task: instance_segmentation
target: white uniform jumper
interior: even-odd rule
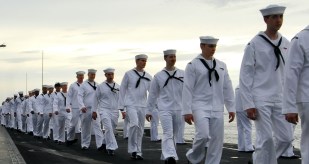
[[[58,141],[59,137],[59,128],[58,115],[55,114],[56,109],[54,107],[54,103],[55,99],[60,92],[56,92],[56,91],[51,94],[51,95],[53,103],[53,112],[51,120],[52,120],[53,137],[53,139],[56,143]]]
[[[91,131],[92,127],[95,134],[96,144],[97,148],[101,147],[104,142],[105,145],[105,142],[103,132],[101,128],[99,114],[97,119],[95,120],[92,119],[92,108],[94,107],[95,93],[97,87],[96,82],[90,82],[87,80],[83,82],[83,83],[80,87],[77,98],[78,99],[79,109],[81,109],[85,107],[87,109],[86,113],[82,113],[81,116],[81,145],[82,149],[84,147],[89,148],[91,139]]]
[[[66,108],[71,110],[72,116],[68,130],[67,140],[69,141],[73,141],[75,138],[75,133],[78,128],[79,131],[78,121],[79,123],[80,117],[81,112],[78,105],[77,94],[78,96],[78,91],[80,87],[81,84],[77,83],[79,82],[75,82],[70,85],[67,96],[67,104],[66,102],[67,107]]]
[[[38,103],[36,99],[38,97],[34,95],[30,97],[29,100],[29,107],[31,112],[33,112],[33,114],[31,114],[32,118],[33,133],[35,137],[36,136],[37,136],[38,133],[37,128],[37,120],[38,110],[37,103]]]
[[[186,66],[184,84],[182,103],[183,101],[183,115],[188,114],[193,114],[195,129],[195,135],[192,147],[187,153],[186,156],[191,163],[197,163],[201,162],[205,155],[205,146],[208,141],[209,144],[206,156],[205,164],[219,164],[221,159],[222,153],[224,129],[224,119],[223,114],[225,105],[228,112],[235,112],[234,103],[234,93],[228,71],[225,63],[216,59],[206,61],[202,55],[199,55]],[[209,68],[205,68],[207,63]],[[203,62],[207,62],[204,66]]]
[[[283,114],[290,113],[299,113],[301,121],[301,127],[302,131],[301,136],[301,142],[300,146],[301,148],[302,164],[308,164],[309,162],[309,116],[309,80],[308,82],[309,74],[309,64],[308,60],[309,56],[309,47],[308,43],[309,39],[309,25],[304,30],[299,33],[292,39],[290,48],[289,52],[289,56],[286,67],[286,74],[284,90],[283,99]]]
[[[148,110],[147,114],[151,114],[152,111],[155,110],[157,103],[159,114],[159,118],[160,118],[163,131],[162,144],[161,143],[162,149],[161,160],[165,160],[170,157],[174,157],[178,161],[178,157],[176,151],[176,146],[175,142],[176,140],[176,136],[180,129],[181,122],[183,121],[182,112],[182,95],[183,85],[184,71],[176,68],[172,71],[168,71],[164,69],[156,74],[153,79],[151,85],[149,93],[148,102]]]
[[[286,56],[289,43],[287,39],[283,37],[278,32],[278,39],[274,40],[269,39],[267,35],[263,32],[261,32],[253,38],[247,46],[245,50],[241,66],[239,87],[244,110],[251,108],[256,108],[258,112],[258,119],[254,121],[256,129],[256,140],[255,151],[253,154],[253,163],[260,164],[266,164],[268,163],[273,164],[277,163],[277,158],[291,146],[293,138],[293,133],[291,124],[286,121],[282,112],[282,93],[284,73],[284,60]],[[282,56],[278,53],[275,56],[275,52],[279,52],[280,49]],[[274,143],[273,136],[276,140],[276,144]],[[276,44],[277,48],[273,48]],[[269,42],[273,44],[272,46]]]
[[[235,99],[236,117],[237,121],[238,139],[238,151],[243,151],[247,152],[250,151],[254,151],[254,149],[252,143],[252,124],[250,120],[247,116],[247,114],[246,112],[243,108],[239,92],[239,88],[238,86],[235,90]]]
[[[37,106],[37,136],[42,137],[43,137],[43,120],[44,122],[43,114],[43,110],[45,106],[44,101],[45,101],[44,98],[45,100],[44,96],[47,96],[43,94],[43,93],[39,95],[38,95],[36,99],[37,103],[36,102]]]
[[[10,128],[18,129],[17,128],[17,117],[15,116],[16,112],[16,100],[14,97],[10,102],[10,109],[11,113],[10,111],[11,115]]]
[[[57,130],[59,135],[58,140],[58,141],[63,142],[65,142],[65,121],[67,117],[67,113],[65,107],[66,109],[66,101],[67,93],[60,92],[59,91],[55,97],[54,96],[53,104],[53,108],[54,112],[58,111],[58,130],[56,129],[54,130]]]
[[[44,97],[44,107],[45,105],[43,112],[43,138],[49,138],[50,134],[50,129],[49,125],[51,117],[50,118],[50,114],[54,113],[53,112],[53,99],[52,94],[46,94]]]
[[[105,133],[104,134],[106,142],[106,149],[112,150],[116,150],[118,147],[117,142],[115,138],[114,131],[115,130],[118,123],[119,112],[118,108],[119,90],[119,85],[116,83],[109,83],[106,81],[98,85],[96,92],[95,107],[93,108],[93,112],[97,112],[98,116],[99,114],[102,122],[105,129]]]
[[[126,72],[122,80],[120,88],[120,93],[119,98],[118,109],[122,109],[126,108],[126,113],[129,118],[128,141],[128,153],[136,152],[140,157],[142,154],[142,139],[144,131],[145,115],[147,104],[147,92],[150,87],[150,82],[152,78],[147,72],[138,72],[135,68]]]
[[[27,121],[26,123],[27,119],[27,106],[28,102],[26,101],[29,99],[24,99],[24,101],[22,101],[21,106],[21,112],[20,110],[21,114],[20,112],[21,119],[21,123],[20,127],[21,126],[20,128],[22,132],[27,132]]]
[[[16,118],[17,122],[16,123],[18,124],[14,125],[18,128],[17,129],[21,130],[22,128],[22,118],[21,114],[22,110],[22,102],[24,101],[24,97],[17,97],[15,102],[16,104]]]

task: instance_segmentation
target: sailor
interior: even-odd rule
[[[37,88],[33,90],[34,93],[32,97],[30,97],[29,103],[29,107],[31,112],[30,112],[32,115],[32,120],[33,130],[33,134],[36,138],[38,135],[38,131],[37,127],[38,128],[37,124],[38,120],[37,117],[38,119],[38,111],[39,113],[38,107],[38,103],[37,98],[39,94],[40,90],[40,89]]]
[[[208,146],[206,155],[205,164],[219,164],[221,160],[224,134],[224,104],[229,114],[229,122],[233,121],[235,116],[234,97],[234,93],[228,71],[225,63],[213,57],[215,53],[218,39],[211,36],[200,36],[200,42],[201,54],[187,64],[185,71],[184,87],[182,100],[183,104],[183,114],[186,122],[191,125],[194,119],[195,135],[192,147],[186,154],[188,160],[192,163],[199,163],[205,158],[205,146],[208,141]]]
[[[94,106],[94,102],[96,90],[97,88],[97,83],[93,80],[95,80],[97,70],[93,69],[88,69],[88,79],[83,82],[79,89],[77,97],[78,103],[79,108],[81,112],[81,144],[82,150],[86,150],[89,149],[91,138],[91,131],[93,127],[93,130],[95,135],[96,145],[98,150],[104,150],[105,148],[105,142],[103,132],[100,123],[100,119],[99,114],[96,120],[92,120],[92,111]]]
[[[25,95],[25,99],[23,101],[21,105],[21,114],[20,112],[21,118],[21,131],[25,133],[27,133],[27,121],[26,123],[27,119],[27,111],[28,101],[27,101],[29,97],[28,95]]]
[[[52,93],[51,94],[53,105],[53,113],[51,119],[52,125],[53,137],[53,141],[56,143],[58,143],[59,137],[59,130],[58,115],[56,115],[57,108],[56,110],[54,107],[54,101],[58,94],[60,94],[61,90],[61,87],[60,82],[56,82],[54,85],[55,91]]]
[[[148,56],[144,54],[140,54],[135,56],[136,67],[126,72],[123,78],[121,83],[119,97],[118,108],[122,113],[123,116],[128,115],[129,119],[128,140],[128,153],[130,153],[132,159],[143,160],[142,153],[142,140],[144,131],[145,115],[147,104],[147,91],[149,90],[152,77],[143,69],[145,68]]]
[[[55,114],[58,118],[57,117],[58,123],[58,130],[56,129],[58,133],[58,143],[59,145],[64,143],[65,141],[65,121],[67,117],[66,104],[67,92],[67,88],[68,82],[61,82],[60,84],[61,88],[61,92],[60,92],[54,97],[53,102],[53,110]]]
[[[10,114],[11,112],[10,128],[13,129],[17,129],[17,120],[16,105],[17,105],[16,100],[18,96],[17,94],[14,94],[14,96],[10,101],[10,112],[11,110]]]
[[[239,153],[240,152],[253,152],[254,150],[252,143],[252,124],[246,113],[243,109],[239,92],[239,87],[237,86],[235,90],[235,100],[236,116],[237,122],[238,140],[238,144],[237,144]]]
[[[101,121],[102,122],[105,129],[105,133],[104,134],[106,142],[106,148],[108,155],[114,156],[114,152],[118,147],[114,132],[118,123],[119,112],[118,108],[119,90],[119,85],[113,80],[114,78],[114,73],[115,69],[113,68],[107,68],[103,70],[105,74],[106,80],[99,85],[98,86],[96,90],[96,96],[95,100],[94,107],[92,110],[93,119],[96,119],[97,115],[100,115]]]
[[[285,60],[289,45],[289,41],[278,32],[283,22],[283,15],[286,7],[277,5],[270,5],[260,10],[266,24],[266,30],[258,33],[248,44],[245,49],[240,71],[239,91],[242,100],[243,108],[247,113],[249,119],[254,120],[256,131],[256,138],[255,151],[253,154],[253,163],[273,164],[277,163],[277,158],[290,147],[292,147],[293,135],[292,125],[284,120],[284,116],[282,113],[282,92]],[[273,141],[275,137],[276,142]]]
[[[309,73],[308,65],[309,65],[308,59],[309,55],[309,47],[308,43],[309,39],[309,25],[303,30],[301,31],[292,39],[289,51],[288,52],[288,58],[286,67],[284,88],[283,97],[283,109],[282,113],[284,114],[287,121],[293,124],[298,124],[298,115],[301,120],[301,142],[300,144],[302,160],[302,164],[309,164],[309,137],[308,139],[309,131],[309,98],[308,91],[309,85],[308,81]]]
[[[176,50],[172,49],[167,50],[163,51],[164,58],[166,65],[164,69],[156,73],[151,83],[148,100],[148,110],[146,116],[146,118],[149,122],[152,117],[152,112],[158,105],[159,116],[161,123],[163,131],[162,144],[161,142],[162,149],[161,160],[165,160],[167,164],[174,163],[178,160],[178,156],[176,150],[176,136],[180,129],[181,122],[183,121],[182,112],[182,95],[184,75],[184,71],[175,67],[176,59]]]
[[[15,104],[16,102],[16,118],[17,122],[16,123],[18,124],[16,124],[18,131],[20,131],[21,133],[22,127],[22,115],[21,117],[22,109],[22,103],[24,100],[25,99],[23,95],[23,91],[19,91],[18,93],[19,95],[16,99]]]
[[[47,90],[48,88],[48,92],[44,97],[44,101],[43,118],[43,138],[44,140],[48,140],[52,139],[50,137],[50,120],[52,116],[53,110],[53,98],[51,94],[53,93],[54,89],[55,88],[51,85],[48,85]]]
[[[42,88],[42,93],[39,95],[38,95],[36,99],[38,103],[37,104],[37,111],[38,109],[37,114],[37,137],[39,138],[43,138],[43,120],[44,122],[43,112],[46,105],[45,102],[45,96],[47,96],[48,87],[50,86],[46,85],[43,85]]]
[[[29,95],[28,99],[25,100],[26,104],[25,103],[26,107],[26,113],[27,117],[26,122],[27,126],[26,130],[29,135],[33,135],[33,129],[34,131],[33,124],[33,120],[31,112],[32,108],[31,101],[33,100],[31,100],[34,94],[34,92],[35,91],[31,90],[27,92],[29,93]]]
[[[10,124],[10,119],[11,115],[10,112],[11,114],[10,107],[10,102],[9,104],[10,100],[10,97],[7,97],[2,106],[2,112],[4,116],[4,126],[7,128],[9,128]]]
[[[77,99],[78,91],[80,87],[83,82],[85,72],[83,71],[77,71],[76,74],[77,81],[71,84],[68,91],[67,97],[66,108],[67,112],[72,113],[72,118],[70,122],[69,129],[68,127],[67,139],[66,143],[68,146],[73,144],[77,142],[78,139],[75,136],[76,129],[79,129],[78,123],[80,119],[80,115],[81,111],[79,109],[78,103]]]

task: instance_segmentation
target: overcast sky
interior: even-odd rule
[[[116,68],[116,74],[115,81],[120,83],[125,71],[135,67],[134,56],[141,53],[146,53],[149,57],[146,70],[153,75],[164,67],[162,51],[166,49],[177,49],[177,67],[184,69],[187,63],[200,53],[199,44],[199,36],[210,35],[220,38],[215,57],[227,63],[234,87],[238,84],[239,69],[245,45],[249,42],[251,38],[259,32],[265,30],[265,24],[259,10],[270,4],[278,4],[287,6],[284,18],[284,23],[280,32],[289,39],[308,24],[309,12],[309,0],[284,0],[280,1],[258,0],[127,0],[6,0],[0,0],[0,44],[4,43],[8,46],[0,49],[0,73],[1,77],[0,88],[0,101],[15,93],[41,87],[42,81],[42,52],[44,56],[43,66],[44,70],[44,84],[53,84],[58,81],[67,81],[71,84],[75,79],[75,72],[79,70],[85,71],[89,68],[94,68],[98,70],[96,81],[101,83],[105,78],[102,70],[110,66]]]

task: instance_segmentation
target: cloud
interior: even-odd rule
[[[40,50],[27,50],[25,51],[20,51],[20,53],[27,54],[37,54],[43,52]]]
[[[3,61],[9,63],[23,63],[31,61],[35,61],[39,59],[40,58],[34,58],[30,57],[32,58],[26,57],[21,57],[17,58],[12,58],[0,59]]]

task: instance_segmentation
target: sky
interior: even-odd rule
[[[177,61],[176,66],[181,69],[185,69],[187,63],[197,56],[200,52],[199,43],[199,36],[210,35],[219,38],[215,57],[226,63],[234,86],[238,84],[239,71],[245,45],[260,31],[264,31],[266,27],[259,9],[263,8],[270,4],[279,4],[287,7],[284,17],[284,24],[279,32],[290,40],[298,32],[308,25],[309,11],[309,0],[283,0],[279,1],[259,0],[131,0],[31,0],[24,1],[18,0],[0,0],[0,44],[4,43],[8,47],[0,47],[0,101],[20,91],[27,91],[37,88],[41,88],[42,83],[52,85],[56,82],[66,81],[70,83],[76,81],[75,72],[81,70],[87,71],[88,68],[98,69],[96,80],[99,84],[105,80],[103,69],[110,67],[115,67],[115,81],[120,83],[125,72],[135,66],[134,56],[143,53],[149,56],[145,70],[153,75],[164,67],[163,50],[170,49],[177,49]]]

